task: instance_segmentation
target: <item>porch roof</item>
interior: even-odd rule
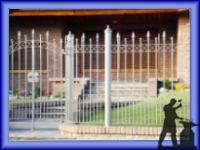
[[[138,9],[120,10],[114,9],[116,10],[111,9],[103,10],[95,10],[89,9],[91,10],[10,10],[10,12],[9,16],[12,17],[18,17],[33,16],[86,16],[105,15],[117,15],[136,14],[164,14],[168,13],[177,14],[187,14],[190,12],[186,9]]]

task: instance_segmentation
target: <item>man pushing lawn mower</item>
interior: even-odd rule
[[[163,128],[160,135],[159,140],[158,147],[160,148],[162,147],[162,143],[167,133],[170,133],[171,135],[173,146],[174,147],[183,147],[181,148],[192,147],[190,148],[194,147],[194,134],[192,130],[191,131],[191,127],[195,126],[197,125],[191,122],[186,119],[185,118],[183,122],[183,118],[178,116],[176,112],[176,110],[182,106],[181,101],[183,100],[178,100],[179,104],[178,106],[174,107],[177,101],[176,99],[172,98],[169,103],[170,104],[165,105],[163,108],[165,115],[164,123]],[[177,144],[176,131],[176,124],[175,120],[178,119],[182,120],[180,121],[178,121],[184,125],[184,129],[182,131],[180,135],[180,145]]]

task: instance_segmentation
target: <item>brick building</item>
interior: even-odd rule
[[[100,44],[103,44],[104,38],[104,29],[108,23],[112,29],[112,40],[115,45],[116,41],[116,36],[117,32],[120,32],[122,38],[126,37],[129,42],[131,41],[131,34],[134,30],[137,44],[140,37],[146,40],[146,32],[149,30],[151,34],[150,40],[154,43],[154,38],[160,36],[160,42],[162,42],[162,31],[165,30],[167,35],[166,43],[170,45],[170,37],[173,36],[176,46],[174,54],[174,81],[182,81],[188,85],[190,82],[190,27],[189,11],[181,9],[175,9],[171,10],[50,10],[52,11],[44,10],[10,10],[10,38],[17,42],[17,32],[21,31],[22,34],[26,34],[29,40],[31,37],[31,30],[34,28],[36,32],[35,37],[39,39],[39,34],[45,35],[48,30],[50,34],[49,41],[53,43],[54,38],[57,42],[66,35],[69,30],[73,32],[77,38],[81,38],[82,32],[86,33],[86,43],[88,43],[90,37],[94,39],[98,31],[100,39]],[[25,75],[24,70],[25,70],[23,50],[21,52],[22,60],[21,58],[20,67],[19,69],[18,56],[17,52],[13,55],[15,61],[13,70],[10,69],[10,73],[14,72],[14,75],[18,76],[18,74]],[[162,80],[162,75],[163,71],[162,66],[162,53],[158,53],[158,62],[157,66],[158,70],[158,80]],[[166,78],[170,78],[170,53],[166,52]],[[43,76],[46,76],[47,70],[46,64],[47,58],[42,56],[42,72]],[[154,61],[155,55],[152,51],[151,53],[150,67],[153,71],[156,67]],[[139,55],[135,54],[135,72],[136,74],[139,67]],[[27,70],[31,70],[31,52],[28,52],[27,66]],[[36,70],[38,70],[40,65],[39,56],[39,51],[36,50]],[[128,72],[131,72],[131,56],[127,55],[127,62]],[[145,72],[147,67],[146,57],[145,52],[142,57],[144,61],[142,66]],[[120,70],[124,71],[124,57],[122,53],[121,58]],[[100,56],[99,69],[104,70],[104,65],[102,60],[104,56]],[[79,73],[81,75],[83,68],[81,68],[81,58],[79,55]],[[85,66],[85,72],[90,68],[86,59]],[[62,71],[63,77],[65,72],[64,59],[63,58],[63,63]],[[116,63],[112,63],[112,69],[114,73],[116,69]],[[58,54],[55,54],[59,61],[63,57]],[[54,76],[59,77],[60,72],[56,71]],[[43,56],[47,55],[45,49],[42,53]],[[96,66],[95,61],[96,57],[93,57],[94,61],[93,66]],[[60,66],[60,62],[56,61],[56,66]],[[50,72],[50,79],[53,76],[53,72]],[[45,36],[42,36],[42,40],[45,40]],[[91,69],[95,72],[95,67]],[[55,44],[59,45],[59,41]],[[114,53],[112,57],[115,57]],[[13,84],[17,84],[17,80],[16,82]]]

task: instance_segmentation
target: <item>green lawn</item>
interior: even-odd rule
[[[169,103],[169,102],[172,97],[178,99],[182,99],[182,108],[180,108],[177,112],[177,114],[181,117],[183,117],[189,119],[189,112],[190,107],[189,102],[190,92],[188,91],[176,91],[174,92],[169,92],[161,94],[156,98],[148,99],[143,102],[142,102],[135,104],[131,104],[123,107],[117,108],[113,108],[111,114],[111,124],[114,125],[128,125],[149,126],[162,126],[164,117],[163,106]],[[84,120],[88,120],[84,123],[93,124],[103,124],[104,122],[104,111],[100,111],[98,112],[93,114]]]

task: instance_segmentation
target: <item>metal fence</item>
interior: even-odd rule
[[[61,122],[98,125],[104,125],[108,127],[111,125],[151,126],[156,127],[161,126],[163,122],[163,106],[173,97],[184,99],[183,107],[179,114],[187,118],[189,117],[189,93],[183,94],[181,98],[174,90],[174,83],[177,82],[176,67],[176,56],[178,44],[174,42],[174,37],[167,38],[165,30],[161,36],[151,37],[149,31],[147,31],[146,37],[136,39],[133,32],[129,38],[122,39],[119,32],[116,37],[112,36],[111,28],[105,29],[104,44],[100,44],[100,38],[97,32],[96,38],[87,40],[84,33],[80,39],[76,38],[71,32],[64,39],[50,41],[48,31],[45,36],[40,34],[37,38],[33,29],[29,40],[26,35],[22,36],[18,31],[17,40],[11,39],[10,44],[10,107],[9,111],[10,117],[10,122],[27,121],[31,123],[31,130],[36,126],[37,121],[45,123],[49,121],[60,123]],[[160,89],[165,91],[170,90],[162,94],[158,94]],[[116,43],[111,42],[112,38],[116,38]],[[182,47],[190,45],[182,43]]]

